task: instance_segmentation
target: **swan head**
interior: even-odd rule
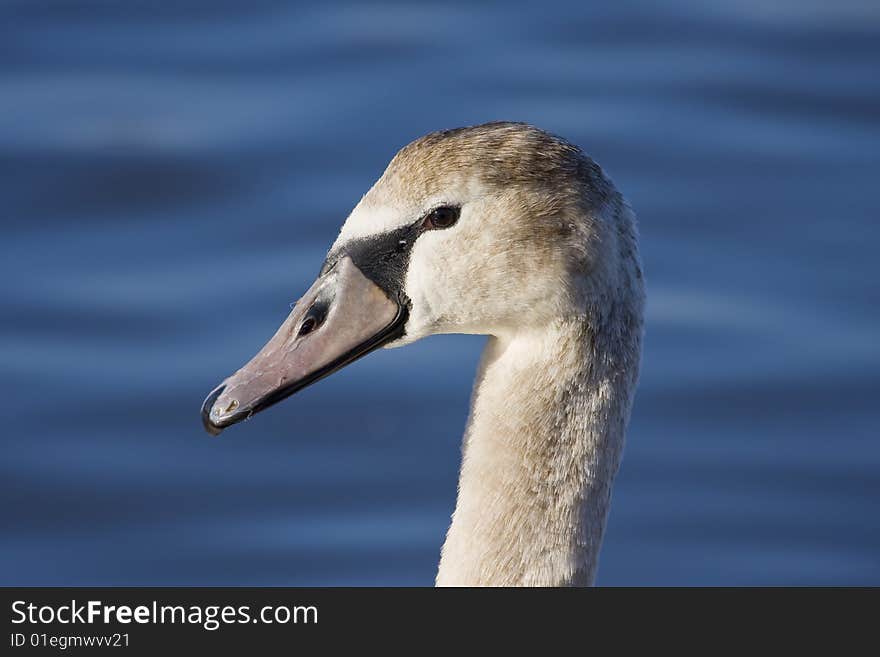
[[[590,313],[626,287],[637,296],[632,273],[639,268],[631,213],[601,169],[570,143],[533,127],[517,123],[495,123],[428,134],[404,147],[350,214],[330,249],[317,279],[273,337],[253,359],[214,390],[205,401],[201,412],[206,429],[214,435],[381,346],[398,347],[432,334],[457,333],[500,335],[545,326],[557,319]]]

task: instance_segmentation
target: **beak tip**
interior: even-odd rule
[[[224,428],[213,423],[210,416],[215,402],[222,393],[226,387],[225,384],[220,386],[210,393],[203,403],[201,410],[201,414],[203,425],[207,433],[213,436],[217,436],[222,432]]]

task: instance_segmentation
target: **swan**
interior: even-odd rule
[[[203,426],[212,434],[253,415],[379,347],[400,347],[434,333],[488,334],[476,377],[463,442],[457,501],[441,554],[436,579],[437,586],[580,586],[594,583],[613,481],[618,470],[639,371],[645,297],[634,213],[602,169],[570,142],[524,123],[498,122],[431,133],[403,147],[348,216],[317,277],[270,340],[255,357],[209,394],[202,407]]]

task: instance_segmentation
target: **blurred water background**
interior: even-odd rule
[[[878,441],[880,192],[880,4],[806,0],[715,2],[294,3],[273,1],[81,2],[0,2],[0,276],[0,384],[2,416],[0,583],[36,585],[338,585],[431,584],[455,496],[460,444],[481,337],[444,336],[373,355],[216,440],[203,433],[198,412],[203,396],[261,346],[314,276],[342,221],[399,147],[430,130],[500,119],[526,120],[569,138],[607,169],[638,212],[650,293],[642,378],[600,565],[599,584],[880,584],[880,445]]]

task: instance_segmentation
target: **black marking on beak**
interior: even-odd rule
[[[406,225],[379,235],[357,238],[343,244],[329,254],[322,268],[322,272],[329,272],[343,256],[350,257],[352,261],[364,275],[385,291],[389,298],[398,299],[401,304],[409,307],[410,302],[404,290],[406,276],[413,247],[421,232],[421,220],[413,224]]]

